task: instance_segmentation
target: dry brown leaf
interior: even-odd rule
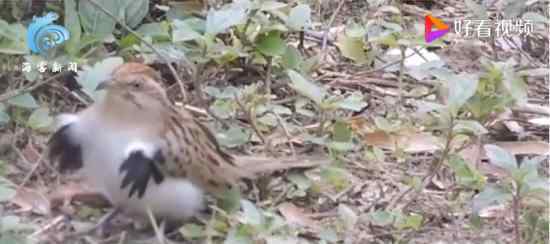
[[[409,153],[426,152],[432,152],[439,149],[439,143],[437,138],[429,133],[416,130],[417,129],[406,128],[391,134],[381,130],[376,129],[375,125],[369,122],[364,117],[355,117],[350,120],[351,128],[362,140],[366,145],[376,146],[385,149],[395,151],[398,147]]]
[[[370,133],[365,133],[362,138],[366,145],[370,145],[379,147],[385,149],[391,150],[395,150],[398,148],[402,148],[406,152],[410,153],[427,152],[431,152],[435,151],[439,149],[438,144],[437,138],[433,136],[429,133],[421,132],[416,133],[412,132],[400,132],[399,134],[393,135],[387,133],[383,131],[377,131]]]
[[[27,188],[21,187],[17,189],[15,197],[10,201],[14,204],[21,208],[16,212],[24,212],[31,211],[34,213],[41,215],[50,215],[51,211],[51,205],[49,200],[41,193],[37,191]]]
[[[305,214],[303,209],[296,206],[290,202],[286,202],[279,205],[278,210],[286,220],[289,225],[296,225],[313,229],[318,230],[319,228],[318,223],[309,217]]]

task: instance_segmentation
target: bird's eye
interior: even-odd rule
[[[134,88],[138,89],[142,87],[141,83],[137,82],[135,82],[132,84],[133,88]]]

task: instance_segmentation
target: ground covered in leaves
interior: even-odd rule
[[[408,243],[549,243],[548,201],[549,63],[548,0],[517,1],[428,1],[351,0],[333,1],[203,1],[127,0],[0,1],[0,243]],[[156,221],[139,222],[125,216],[118,217],[107,237],[95,233],[73,234],[91,227],[111,206],[76,174],[60,175],[44,153],[57,113],[79,111],[99,97],[94,87],[117,65],[125,61],[145,62],[160,72],[174,105],[190,110],[214,131],[221,145],[239,159],[238,164],[257,173],[258,179],[244,183],[240,207],[212,206],[210,213],[172,228],[168,233],[159,233]],[[26,28],[33,17],[51,11],[61,14],[58,22],[71,32],[71,38],[61,46],[47,52],[47,57],[31,54],[25,43]],[[492,37],[467,36],[456,29],[458,20],[491,19]],[[424,38],[424,18],[428,14],[441,19],[452,29],[443,38],[427,44]],[[533,28],[522,34],[517,28],[508,35],[496,36],[497,21],[513,19],[529,20]],[[78,72],[20,71],[25,62],[37,68],[41,64],[77,62]]]

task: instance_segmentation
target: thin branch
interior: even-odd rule
[[[336,9],[333,13],[329,21],[323,34],[321,52],[321,60],[324,60],[326,54],[326,50],[327,44],[328,34],[332,25],[335,20],[336,17],[340,11],[343,5],[346,0],[340,0],[340,1]]]
[[[282,118],[276,113],[272,111],[269,112],[274,115],[277,119],[277,121],[279,125],[282,129],[288,141],[288,144],[291,150],[293,156],[296,157],[297,154],[292,141],[292,138],[286,125]]]
[[[265,138],[257,126],[255,110],[253,106],[252,105],[250,109],[247,109],[245,105],[241,102],[237,96],[235,96],[235,101],[237,104],[243,111],[250,121],[250,125],[263,144],[267,143],[266,142]]]
[[[15,90],[9,91],[5,93],[0,95],[0,102],[3,102],[17,96],[30,92],[39,87],[56,79],[60,77],[63,73],[58,73],[42,81],[37,82],[28,86],[23,87]]]
[[[97,8],[99,9],[119,24],[125,29],[132,34],[139,40],[149,48],[163,60],[167,65],[173,76],[176,80],[178,84],[182,94],[184,100],[186,100],[186,96],[185,87],[183,82],[177,73],[176,69],[173,66],[168,58],[161,54],[159,50],[154,47],[153,45],[143,38],[138,33],[133,30],[123,22],[118,19],[114,14],[110,12],[94,0],[86,0],[88,1]],[[193,64],[186,59],[184,60],[188,63],[193,70],[195,68]]]

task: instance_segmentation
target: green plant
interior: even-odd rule
[[[541,176],[538,172],[539,164],[547,158],[545,156],[529,158],[526,158],[519,163],[514,156],[505,150],[497,146],[488,144],[484,147],[492,164],[494,164],[505,170],[507,175],[502,181],[491,185],[486,185],[484,189],[473,200],[473,210],[476,215],[481,210],[496,203],[505,204],[509,204],[512,211],[514,228],[515,243],[535,243],[546,240],[548,225],[540,225],[548,222],[548,195],[550,186],[546,177]],[[540,217],[532,216],[536,211]],[[529,240],[529,242],[523,242],[523,240]]]

